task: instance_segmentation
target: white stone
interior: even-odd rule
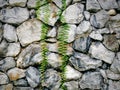
[[[7,74],[9,77],[11,81],[17,80],[21,78],[25,77],[25,70],[17,68],[13,68],[9,70],[8,70]]]
[[[62,23],[67,23],[76,24],[80,23],[83,19],[84,17],[82,13],[83,13],[84,5],[79,3],[74,3],[76,4],[71,5],[68,7],[66,7],[68,8],[64,10],[62,14],[62,18],[61,19]]]
[[[54,53],[50,53],[49,55],[48,53],[48,62],[52,67],[56,68],[60,66],[61,66],[62,62],[62,60],[61,60],[59,55]]]
[[[66,68],[65,75],[66,79],[71,80],[75,79],[74,80],[80,79],[80,78],[82,75],[80,72],[71,67],[72,66],[67,65]]]
[[[86,32],[93,30],[92,29],[91,25],[89,21],[82,21],[78,26],[76,32],[76,34],[82,34]]]
[[[20,44],[18,43],[10,43],[7,49],[7,50],[6,56],[15,56],[19,54],[20,50]]]
[[[44,22],[45,23],[49,25],[54,26],[58,19],[59,19],[59,15],[61,11],[57,6],[52,3],[48,3],[50,4],[45,4],[45,5],[40,7],[37,11],[37,18]]]
[[[112,63],[115,56],[115,53],[111,51],[110,51],[104,47],[105,46],[101,43],[97,42],[96,43],[92,43],[92,46],[91,44],[89,52],[92,56],[93,57],[97,59],[103,60],[105,62],[111,64]]]
[[[103,38],[101,34],[96,32],[97,31],[92,31],[89,36],[93,39],[101,41],[103,40]]]
[[[5,39],[9,42],[17,42],[17,37],[15,27],[14,27],[11,25],[5,24],[4,27],[3,35]]]
[[[62,0],[51,0],[60,8],[62,8],[63,7]],[[67,7],[71,2],[73,0],[65,0],[66,2],[65,3]]]
[[[47,37],[51,37],[52,38],[56,37],[57,31],[56,32],[56,27],[53,27],[52,29],[48,31]]]
[[[26,4],[27,0],[9,0],[9,4],[12,6],[17,6],[24,7]]]
[[[42,22],[38,21],[40,20],[33,19],[31,19],[27,21],[20,25],[17,29],[17,34],[20,42],[22,46],[25,46],[35,41],[37,41],[41,40],[41,32]]]

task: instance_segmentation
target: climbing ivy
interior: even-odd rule
[[[67,89],[64,85],[64,84],[66,80],[65,74],[66,70],[66,68],[65,70],[67,63],[68,65],[68,60],[69,58],[67,54],[66,55],[67,49],[67,42],[66,42],[68,38],[68,37],[67,33],[68,35],[69,25],[67,24],[63,24],[65,25],[61,25],[59,29],[58,40],[58,51],[61,56],[62,61],[62,65],[60,67],[61,72],[60,76],[61,74],[61,80],[62,78],[60,88],[63,90],[67,90]],[[41,45],[42,55],[42,59],[43,59],[40,66],[41,74],[41,78],[43,83],[44,81],[44,76],[46,75],[44,75],[47,68],[47,63],[48,65],[47,59],[48,61],[47,55],[48,51],[46,42],[45,41],[48,30],[49,29],[47,25],[46,24],[42,24],[41,29],[42,29],[41,34]],[[48,23],[50,14],[49,15],[50,11],[49,4],[47,4],[42,7],[39,6],[41,6],[41,2],[42,1],[38,0],[36,5],[37,9],[36,13],[38,20],[40,17],[39,18],[40,14],[40,13],[44,13],[45,17],[44,15],[44,19],[45,23]],[[62,9],[63,11],[66,7],[66,0],[62,0]],[[60,14],[62,14],[61,10],[58,14],[58,15],[62,21],[65,21],[64,17]],[[45,3],[50,2],[51,2],[51,0],[42,0],[47,2]],[[41,10],[42,9],[45,11],[41,12]]]
[[[58,46],[58,50],[61,55],[62,63],[61,68],[60,66],[61,74],[61,79],[62,77],[61,84],[61,89],[66,90],[68,89],[64,86],[64,84],[66,80],[65,74],[66,70],[65,68],[68,62],[68,58],[69,58],[67,54],[66,56],[67,48],[67,42],[66,42],[68,38],[68,35],[67,34],[69,29],[69,25],[67,24],[65,24],[61,26],[59,30],[58,39],[59,41]]]

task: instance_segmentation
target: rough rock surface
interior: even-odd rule
[[[120,0],[0,0],[0,90],[120,90],[120,28]]]
[[[70,66],[68,66],[70,65],[66,66],[66,70],[65,75],[66,79],[71,80],[76,80],[80,78],[81,78],[82,74]]]
[[[60,9],[53,4],[54,3],[51,3],[47,4],[43,6],[38,9],[37,14],[38,19],[39,19],[45,23],[49,25],[54,26],[54,25],[57,21],[59,19]]]
[[[73,25],[73,24],[67,24],[67,26],[66,25],[63,25],[58,28],[58,36],[60,35],[60,33],[62,30],[66,30],[66,32],[67,33],[66,36],[68,37],[63,40],[69,43],[73,42],[75,39],[76,28],[77,28],[76,25]],[[59,36],[58,39],[59,39]],[[67,30],[66,29],[67,29]]]
[[[86,73],[83,75],[81,80],[80,81],[80,87],[83,89],[90,89],[95,90],[96,89],[100,89],[102,84],[102,78],[99,72],[90,72]]]
[[[62,22],[65,23],[77,24],[81,22],[82,21],[84,17],[82,13],[83,13],[84,5],[79,3],[75,3],[75,4],[69,6],[67,9],[63,11],[61,19]]]
[[[90,32],[92,29],[91,25],[89,21],[82,21],[78,26],[76,30],[76,34],[82,34],[88,32]]]
[[[72,57],[71,56],[70,61],[74,67],[80,71],[85,71],[91,69],[95,69],[96,67],[100,67],[102,64],[103,63],[99,60],[93,59],[86,55],[81,53],[75,52],[74,55],[74,57]]]
[[[61,78],[59,73],[56,73],[58,72],[52,69],[48,69],[45,74],[45,80],[44,87],[45,85],[48,89],[52,90],[56,90],[59,89],[60,83]]]
[[[6,84],[8,85],[4,85],[0,86],[0,90],[13,90],[13,85],[11,84]]]
[[[89,49],[91,42],[91,41],[90,37],[89,37],[83,36],[85,37],[81,37],[75,40],[73,46],[74,49],[81,52],[86,53]]]
[[[8,69],[7,75],[8,75],[10,80],[13,81],[17,80],[21,78],[25,77],[25,70],[21,69],[14,67],[16,68],[13,68],[9,70]]]
[[[117,4],[116,0],[98,0],[98,1],[103,9],[109,9],[118,8],[118,4]]]
[[[34,19],[30,19],[32,20],[29,20],[25,22],[17,28],[17,33],[19,40],[23,47],[24,46],[25,46],[35,41],[39,41],[41,38],[41,32],[42,26],[42,22],[39,22],[41,21]]]
[[[119,90],[120,88],[120,81],[115,81],[109,80],[109,85],[108,90]]]
[[[40,51],[41,49],[39,44],[32,44],[30,45],[21,52],[17,60],[17,67],[19,67],[24,68],[30,66],[28,65],[33,65],[38,63],[39,64],[42,60],[41,54]]]
[[[115,53],[111,51],[110,51],[103,46],[104,45],[98,42],[94,43],[90,46],[90,48],[89,52],[92,56],[93,57],[97,59],[103,60],[105,62],[111,64],[112,63],[115,56]],[[104,54],[103,55],[103,53],[104,53]]]
[[[7,8],[5,9],[0,10],[0,20],[3,22],[13,24],[19,24],[23,22],[29,18],[29,10],[28,12],[27,8],[15,7],[14,8],[8,9]]]
[[[103,28],[109,19],[109,16],[105,10],[102,10],[100,11],[95,14],[91,16],[90,21],[93,26],[97,28]]]
[[[0,61],[0,70],[6,72],[7,70],[12,68],[15,67],[16,64],[14,58],[10,57],[6,57],[5,59],[1,60]]]
[[[2,84],[6,84],[10,81],[9,80],[8,76],[4,73],[0,72],[0,80],[1,78],[0,82],[1,86]]]
[[[100,10],[101,8],[97,0],[87,0],[86,7],[86,9],[89,11],[91,11],[95,12]]]
[[[71,2],[73,0],[66,0],[65,3],[65,7],[62,3],[64,2],[61,0],[52,0],[59,8],[63,9],[68,6]]]
[[[9,4],[12,6],[16,6],[25,7],[27,0],[9,0]]]
[[[0,3],[0,7],[4,7],[4,6],[8,5],[8,4],[7,0],[1,0]]]
[[[17,42],[17,38],[18,40],[16,33],[15,27],[14,27],[11,25],[5,24],[4,26],[3,37],[9,42]]]
[[[26,77],[28,82],[30,86],[34,88],[35,87],[37,87],[40,83],[40,73],[37,69],[33,67],[29,67],[26,71]]]

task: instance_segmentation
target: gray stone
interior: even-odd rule
[[[95,31],[96,33],[105,34],[110,34],[110,30],[107,28],[101,28],[103,29],[98,29]]]
[[[21,47],[20,49],[20,44],[18,43],[9,43],[7,50],[6,56],[17,56],[19,54]]]
[[[38,86],[40,83],[40,73],[37,69],[33,67],[29,67],[26,71],[26,77],[28,82],[30,86],[34,88]]]
[[[84,11],[84,15],[86,20],[89,20],[90,18],[90,13],[88,11]]]
[[[52,43],[56,43],[57,41],[57,39],[55,38],[50,38],[46,39],[46,41]]]
[[[0,57],[5,57],[7,52],[8,43],[4,40],[2,40],[2,42],[0,44]]]
[[[75,40],[73,44],[73,48],[78,51],[85,53],[88,51],[91,43],[91,41],[90,37],[82,36],[84,37],[81,37]]]
[[[87,0],[86,3],[86,9],[89,11],[96,12],[100,10],[101,8],[97,0]]]
[[[75,3],[80,1],[82,0],[73,0],[72,3]]]
[[[103,28],[109,19],[109,15],[108,14],[105,10],[102,10],[98,12],[97,13],[92,15],[90,19],[91,24],[96,28]]]
[[[31,9],[30,12],[30,17],[31,19],[36,18],[36,13],[35,9]]]
[[[8,69],[7,75],[8,75],[10,80],[13,81],[17,80],[21,78],[24,78],[25,76],[25,70],[17,68],[16,66],[15,68],[13,68],[9,70]]]
[[[8,76],[4,73],[0,72],[0,85],[4,84],[8,84],[9,80]]]
[[[27,8],[14,7],[15,8],[8,9],[8,8],[0,10],[0,20],[3,22],[13,24],[19,24],[23,22],[29,18],[29,10],[28,12]]]
[[[76,25],[68,24],[64,25],[63,25],[58,28],[58,39],[60,39],[61,35],[63,35],[62,31],[64,31],[64,34],[67,34],[63,36],[65,36],[65,37],[64,41],[68,43],[70,43],[74,41],[75,39],[76,27],[77,29]]]
[[[29,87],[14,87],[14,89],[12,90],[35,90],[33,88]]]
[[[45,4],[45,5],[40,7],[37,11],[37,18],[44,22],[45,23],[49,25],[54,26],[58,19],[59,19],[59,15],[61,11],[57,6],[52,3],[47,3],[49,4]]]
[[[117,16],[113,16],[111,17],[109,23],[108,21],[108,26],[110,30],[110,33],[116,33],[116,38],[120,39],[120,24],[119,26],[120,22],[120,14],[115,15]]]
[[[14,58],[10,57],[6,57],[5,59],[1,60],[0,61],[0,70],[6,72],[7,70],[12,68],[15,67],[16,64]]]
[[[55,27],[52,28],[52,29],[48,31],[47,37],[53,38],[56,37],[57,31],[56,32],[57,28]]]
[[[105,48],[103,44],[99,42],[94,42],[96,43],[92,43],[92,45],[90,47],[89,53],[90,53],[92,57],[98,59],[102,60],[107,63],[112,64],[113,60],[115,56],[115,53],[111,51],[109,51],[109,50]]]
[[[109,80],[108,86],[108,90],[119,90],[120,88],[120,81],[115,81]]]
[[[48,0],[39,0],[41,1],[37,0],[28,0],[27,5],[28,8],[36,8],[45,4],[49,2]]]
[[[15,86],[20,86],[27,87],[28,85],[28,84],[27,80],[23,79],[19,79],[19,80],[13,82]]]
[[[72,57],[71,56],[70,61],[74,67],[80,71],[84,71],[92,69],[95,69],[101,66],[102,66],[102,61],[100,60],[93,59],[86,55],[81,53],[75,52],[74,55],[74,57]]]
[[[0,86],[0,90],[13,90],[13,85],[12,84],[8,84],[6,85],[2,85]]]
[[[66,0],[63,4],[63,1],[61,0],[52,0],[58,7],[64,9],[70,4],[72,0]]]
[[[17,67],[19,67],[24,68],[29,66],[30,65],[40,64],[42,60],[41,53],[41,49],[39,44],[32,44],[30,45],[24,49],[23,49],[19,55],[18,59],[17,60]]]
[[[59,54],[54,53],[50,53],[49,55],[48,53],[48,62],[52,67],[56,68],[60,66],[61,66],[62,62],[61,58],[60,58]]]
[[[106,73],[108,78],[114,80],[120,80],[120,74],[117,74],[109,70],[107,70]]]
[[[120,74],[120,52],[118,52],[117,55],[114,60],[110,68],[112,72],[113,71],[115,73]]]
[[[4,6],[8,5],[8,4],[7,0],[0,0],[0,7],[4,7]]]
[[[82,13],[83,13],[84,5],[79,3],[74,3],[76,4],[71,5],[68,7],[66,7],[68,8],[64,10],[62,14],[61,21],[63,23],[69,23],[74,24],[78,24],[82,21],[84,17]]]
[[[103,43],[107,49],[111,50],[112,51],[117,52],[119,49],[119,43],[118,43],[116,38],[115,35],[104,35],[104,39]]]
[[[11,26],[13,25],[6,24],[5,23],[4,27],[3,31],[4,29],[3,33],[3,37],[9,42],[17,42],[17,37],[15,27]]]
[[[80,81],[80,85],[81,89],[85,89],[96,90],[100,90],[101,88],[102,82],[102,78],[99,72],[88,72],[83,75],[81,80]]]
[[[83,34],[87,32],[90,32],[92,29],[91,25],[89,21],[82,21],[78,26],[76,30],[76,34]]]
[[[98,0],[98,1],[103,9],[107,9],[108,10],[109,9],[118,8],[118,4],[117,4],[116,0]]]
[[[65,82],[64,84],[66,88],[67,86],[67,90],[80,90],[79,87],[78,82],[76,81],[71,81],[69,82]]]
[[[82,74],[83,73],[81,73],[70,66],[68,64],[65,69],[66,69],[65,76],[67,81],[68,80],[77,80],[81,78]]]
[[[9,4],[12,6],[16,6],[25,7],[25,6],[27,2],[27,0],[9,0]]]
[[[47,71],[46,69],[45,76],[45,81],[43,86],[44,86],[50,89],[51,90],[59,90],[61,79],[60,74],[56,71],[52,69],[48,69]]]
[[[0,21],[0,42],[1,42],[3,35],[2,23]]]
[[[95,40],[97,40],[102,41],[103,39],[102,35],[98,32],[96,31],[92,31],[89,35],[89,37]]]
[[[52,52],[58,52],[58,43],[48,43],[47,46],[49,51]]]
[[[27,21],[20,25],[17,29],[17,34],[20,42],[22,46],[25,46],[33,42],[41,40],[41,32],[43,24],[43,23],[36,19],[31,19]]]

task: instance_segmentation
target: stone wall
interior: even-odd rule
[[[120,42],[120,0],[0,0],[0,90],[120,90],[120,46],[119,48]]]

